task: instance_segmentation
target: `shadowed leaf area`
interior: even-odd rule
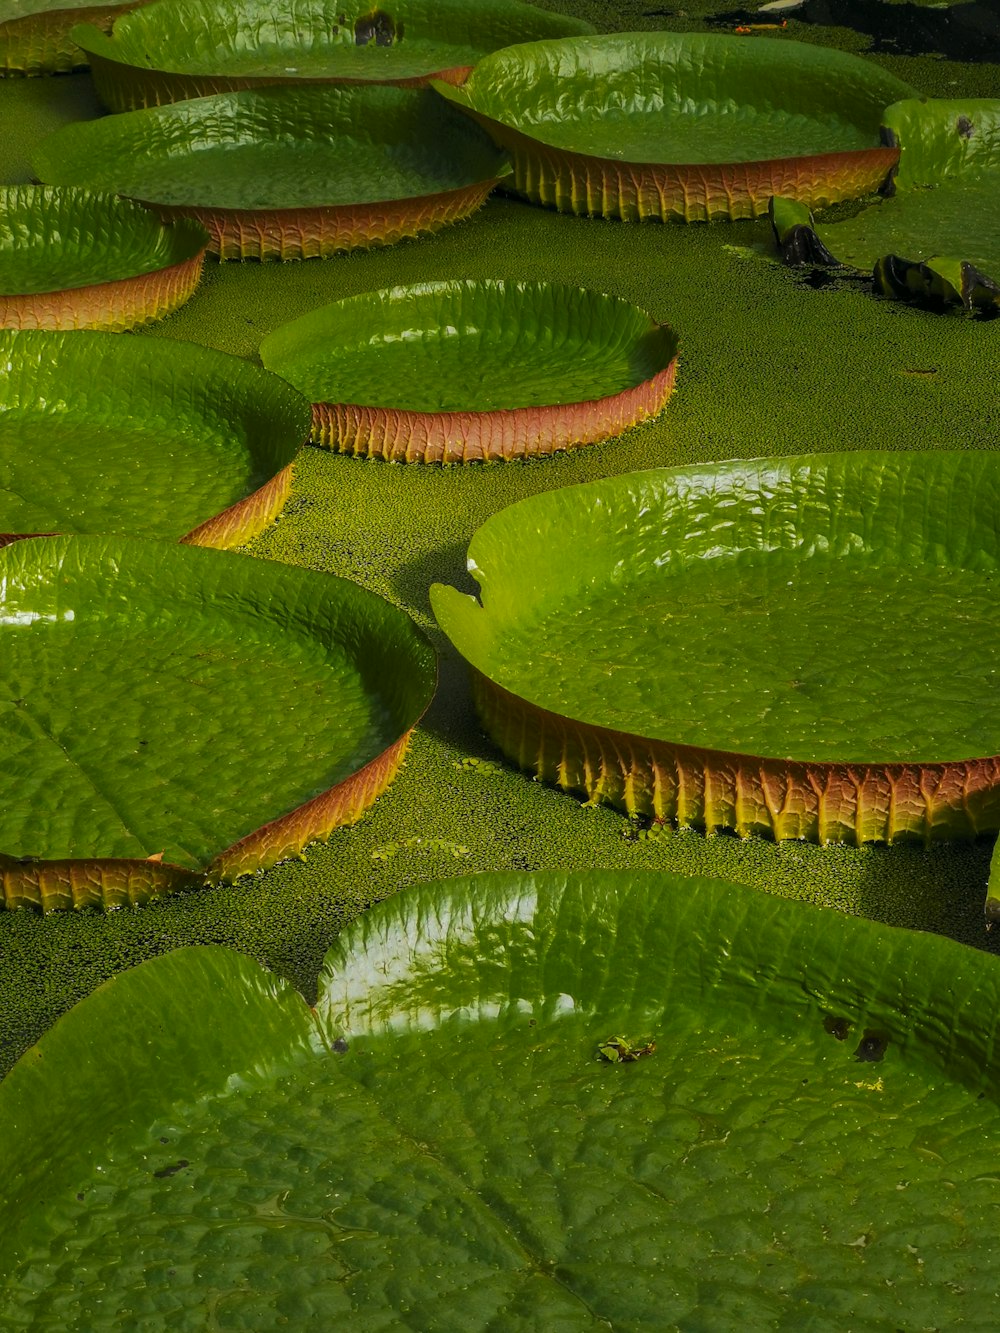
[[[83,19],[107,29],[126,7],[128,0],[104,2],[92,0],[5,0],[0,6],[0,73],[33,76],[72,72],[87,67],[87,56],[69,37],[70,30]]]

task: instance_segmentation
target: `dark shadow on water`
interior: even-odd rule
[[[432,616],[429,594],[430,585],[437,582],[451,584],[463,592],[477,594],[478,586],[468,573],[466,567],[467,542],[463,540],[446,545],[408,560],[400,566],[393,580],[394,589],[412,610],[422,615]]]
[[[438,686],[432,703],[420,724],[421,729],[452,745],[459,745],[464,753],[479,758],[496,758],[496,750],[481,732],[472,699],[468,666],[450,647],[438,657]]]
[[[988,873],[995,839],[993,835],[973,841],[935,844],[926,848],[917,844],[902,844],[890,847],[871,845],[862,850],[866,863],[859,881],[859,907],[862,914],[875,921],[943,934],[964,944],[1000,954],[1000,931],[987,932],[984,911]]]
[[[480,736],[469,684],[469,669],[434,622],[429,596],[430,585],[437,582],[452,585],[464,593],[478,594],[478,586],[466,569],[467,542],[463,540],[446,545],[413,558],[400,566],[393,581],[395,590],[411,610],[432,620],[429,635],[439,655],[438,669],[439,681],[433,702],[421,723],[423,729],[452,744],[459,740],[467,750],[469,737]],[[483,737],[484,757],[491,748]]]
[[[911,56],[937,55],[958,62],[989,62],[1000,60],[1000,19],[996,3],[983,0],[937,8],[908,3],[888,3],[884,0],[807,0],[803,6],[787,12],[787,19],[805,23],[848,28],[871,39],[870,52]],[[762,14],[756,9],[736,8],[719,12],[705,19],[707,26],[731,29],[739,25],[780,22],[780,16]],[[645,10],[646,17],[675,17],[679,9],[671,8]]]
[[[847,27],[872,38],[871,51],[910,56],[937,54],[954,61],[967,62],[993,61],[1000,58],[1000,21],[995,3],[965,3],[936,8],[914,4],[860,3],[855,0],[807,0],[805,6],[794,15],[807,23]]]

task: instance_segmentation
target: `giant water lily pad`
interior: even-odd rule
[[[82,1333],[167,1322],[181,1328],[305,1326],[485,1330],[698,1328],[865,1329],[980,1327],[996,1291],[995,1178],[987,1150],[997,1134],[999,961],[941,938],[880,926],[715,881],[607,873],[590,875],[498,876],[415,887],[373,909],[339,938],[322,971],[317,1011],[246,957],[220,948],[184,948],[119,975],[61,1019],[0,1085],[1,1288],[8,1323]]]
[[[526,44],[486,56],[460,88],[437,83],[438,92],[479,119],[513,156],[515,187],[530,199],[570,212],[640,219],[748,218],[765,212],[770,195],[787,195],[815,205],[863,195],[880,185],[898,159],[898,149],[878,145],[881,112],[888,103],[913,95],[913,89],[869,62],[831,50],[789,42],[748,43],[739,38],[665,33],[629,33]]]
[[[209,878],[230,879],[297,853],[307,842],[357,818],[392,780],[414,725],[430,699],[435,675],[433,651],[408,617],[364,589],[332,576],[213,550],[128,538],[58,537],[18,542],[0,552],[0,634],[3,640],[0,716],[5,761],[0,779],[0,873],[7,905],[113,905]]]
[[[219,0],[208,9],[200,0],[161,0],[146,12],[122,16],[110,35],[94,24],[74,27],[73,38],[88,54],[99,96],[115,111],[278,82],[341,82],[420,83],[432,77],[460,79],[489,51],[520,42],[593,32],[591,24],[510,0],[400,0],[383,7],[331,0],[282,0],[264,5],[260,0]]]
[[[0,72],[32,76],[68,72],[88,66],[88,57],[70,37],[70,31],[84,19],[99,30],[108,30],[115,18],[143,0],[125,0],[119,3],[94,4],[92,0],[5,0],[0,6]]]
[[[201,221],[212,236],[211,249],[223,258],[296,259],[393,241],[433,230],[473,213],[508,168],[485,134],[429,91],[362,85],[358,87],[281,87],[218,95],[67,126],[47,138],[33,155],[34,170],[45,182],[112,191],[151,204],[164,217],[189,216]]]
[[[269,523],[289,495],[293,458],[309,433],[309,410],[305,400],[280,379],[228,354],[181,342],[108,333],[23,331],[0,333],[0,355],[6,372],[0,381],[0,533],[77,532],[121,533],[180,539],[203,545],[229,546],[244,542]]]
[[[661,410],[672,388],[676,365],[677,337],[631,304],[595,291],[547,283],[490,280],[435,282],[366,293],[316,310],[282,327],[263,341],[260,352],[264,364],[290,382],[314,403],[313,439],[337,449],[394,459],[449,462],[526,456],[604,439]]]
[[[792,226],[819,239],[827,252],[824,261],[874,273],[876,285],[883,294],[900,298],[962,303],[967,308],[1000,304],[1000,115],[1000,99],[958,100],[903,101],[887,109],[884,119],[889,137],[901,147],[894,193],[846,221],[815,223],[784,200],[776,200],[773,208],[780,244]]]
[[[437,584],[431,600],[440,625],[473,668],[474,690],[485,726],[508,755],[543,778],[635,813],[696,826],[826,842],[967,836],[1000,828],[1000,698],[995,685],[1000,644],[1000,456],[990,452],[881,453],[863,452],[720,463],[636,473],[538,495],[493,515],[474,535],[467,560],[483,601]]]
[[[67,189],[22,185],[0,189],[0,327],[66,329],[79,328],[124,329],[165,316],[185,302],[196,291],[209,236],[198,223],[184,219],[167,228],[142,206],[110,195],[74,188]]]

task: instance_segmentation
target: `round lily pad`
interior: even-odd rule
[[[1000,701],[995,682],[1000,639],[1000,457],[991,452],[885,453],[862,451],[656,470],[541,494],[505,509],[482,525],[469,546],[469,570],[482,585],[482,602],[439,584],[431,592],[438,623],[474,669],[475,694],[485,726],[509,756],[548,780],[639,814],[696,826],[826,842],[967,836],[1000,828]]]
[[[224,259],[299,259],[379,244],[436,230],[475,211],[508,168],[486,134],[428,90],[360,85],[356,87],[279,87],[225,94],[69,125],[45,139],[32,158],[36,174],[46,182],[112,191],[150,204],[164,217],[195,217],[212,236],[210,249]]]
[[[3,640],[0,716],[6,759],[0,779],[0,871],[7,905],[38,903],[44,908],[125,903],[188,884],[236,877],[298,853],[307,842],[358,818],[394,777],[413,727],[429,701],[435,679],[434,652],[409,618],[373,594],[333,576],[198,547],[104,536],[41,538],[16,543],[0,551],[0,634]]]
[[[0,331],[0,352],[6,372],[0,384],[0,533],[83,532],[134,534],[186,540],[200,545],[229,546],[244,542],[269,523],[289,495],[293,460],[310,429],[307,403],[281,379],[228,354],[177,341],[95,332]]]
[[[403,461],[451,462],[533,455],[604,439],[661,410],[673,387],[678,343],[674,334],[631,304],[596,291],[547,283],[488,280],[435,282],[366,293],[318,309],[282,327],[264,340],[259,351],[263,362],[313,401],[313,439],[335,449]]]
[[[260,0],[217,0],[209,9],[199,0],[162,0],[143,11],[121,16],[110,33],[90,23],[73,28],[72,38],[88,54],[99,97],[115,112],[215,93],[278,83],[341,82],[420,84],[432,77],[461,80],[487,52],[519,42],[594,32],[591,24],[511,0],[401,0],[375,5],[339,0],[283,0],[263,5]]]
[[[182,219],[168,228],[140,204],[74,187],[67,189],[24,185],[0,188],[0,328],[125,329],[162,317],[181,306],[197,288],[209,237],[197,222]]]
[[[0,1084],[5,1225],[0,1233],[0,1292],[11,1324],[88,1333],[159,1323],[246,1329],[317,1323],[329,1328],[494,1330],[871,1329],[982,1327],[996,1289],[995,1174],[983,1157],[997,1120],[999,960],[942,938],[873,924],[717,881],[602,872],[586,874],[506,875],[415,886],[374,908],[340,936],[322,969],[317,1009],[247,957],[218,947],[182,948],[120,974],[63,1017]]]
[[[568,212],[638,219],[753,218],[765,212],[770,195],[786,195],[814,205],[865,195],[881,184],[898,159],[898,149],[879,145],[879,126],[883,107],[915,91],[877,66],[834,50],[790,42],[748,42],[738,37],[649,32],[560,39],[510,48],[485,57],[461,87],[435,83],[438,92],[476,117],[513,156],[515,188],[530,199]]]

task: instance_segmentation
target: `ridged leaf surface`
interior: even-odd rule
[[[683,164],[745,162],[875,147],[882,109],[889,103],[914,94],[908,85],[863,60],[828,49],[791,42],[748,43],[741,38],[664,33],[631,33],[564,39],[515,47],[487,56],[459,89],[437,84],[439,92],[454,102],[560,149],[629,162]]]
[[[220,949],[184,949],[120,975],[71,1012],[26,1056],[0,1089],[5,1226],[0,1241],[5,1317],[11,1326],[92,1330],[164,1322],[186,1329],[338,1321],[353,1327],[485,1330],[737,1326],[820,1330],[975,1324],[994,1289],[996,1177],[982,1153],[997,1131],[997,1077],[992,1061],[1000,987],[996,959],[937,938],[890,929],[712,881],[609,873],[592,875],[498,876],[414,888],[361,917],[328,955],[316,1015],[248,960]],[[597,1057],[609,1036],[656,1049],[634,1063],[612,1064]]]
[[[54,12],[84,10],[95,7],[94,0],[52,0],[48,3],[44,0],[5,0],[0,7],[0,24],[38,17]],[[108,5],[104,8],[115,8],[115,5]]]
[[[494,515],[472,538],[467,563],[482,589],[482,602],[438,585],[431,594],[441,627],[478,671],[511,693],[562,717],[635,735],[723,752],[831,763],[938,763],[1000,754],[1000,701],[995,684],[1000,631],[997,591],[1000,586],[1000,465],[992,453],[897,454],[860,451],[634,473],[535,496]]]
[[[158,857],[197,871],[223,849],[344,780],[382,753],[416,722],[433,689],[433,653],[408,619],[377,597],[342,579],[226,553],[156,542],[98,537],[63,537],[18,542],[0,552],[0,633],[3,637],[0,725],[5,762],[0,780],[0,851],[12,856],[54,859]]]
[[[493,281],[450,281],[365,293],[309,313],[267,336],[259,349],[264,364],[294,385],[313,402],[349,403],[422,412],[481,412],[549,404],[566,404],[611,396],[638,385],[664,369],[676,354],[677,338],[636,307],[598,292],[552,284]]]
[[[502,158],[482,132],[428,91],[377,87],[280,87],[208,97],[67,126],[45,140],[32,159],[38,176],[49,183],[84,185],[164,205],[204,206],[220,209],[275,209],[379,202],[437,194],[489,179],[501,169]]]
[[[7,372],[0,384],[0,533],[113,532],[178,538],[255,491],[291,462],[309,432],[309,410],[302,398],[279,379],[227,354],[185,343],[109,333],[24,331],[0,333],[0,350]]]
[[[160,270],[195,256],[207,245],[207,234],[198,225],[184,220],[167,228],[149,211],[129,201],[81,189],[63,189],[24,185],[0,189],[0,294],[36,294],[121,280]]]
[[[30,76],[70,72],[87,66],[87,57],[70,39],[68,31],[82,21],[109,26],[128,1],[103,3],[93,0],[5,0],[0,6],[0,70]]]
[[[489,51],[515,43],[594,31],[589,24],[509,0],[482,0],[471,6],[463,0],[401,0],[383,7],[342,3],[338,0],[282,0],[277,5],[251,0],[224,0],[208,9],[196,0],[161,0],[156,4],[118,20],[110,37],[91,25],[73,34],[86,50],[123,65],[184,74],[232,77],[343,79],[388,82],[473,65]]]

